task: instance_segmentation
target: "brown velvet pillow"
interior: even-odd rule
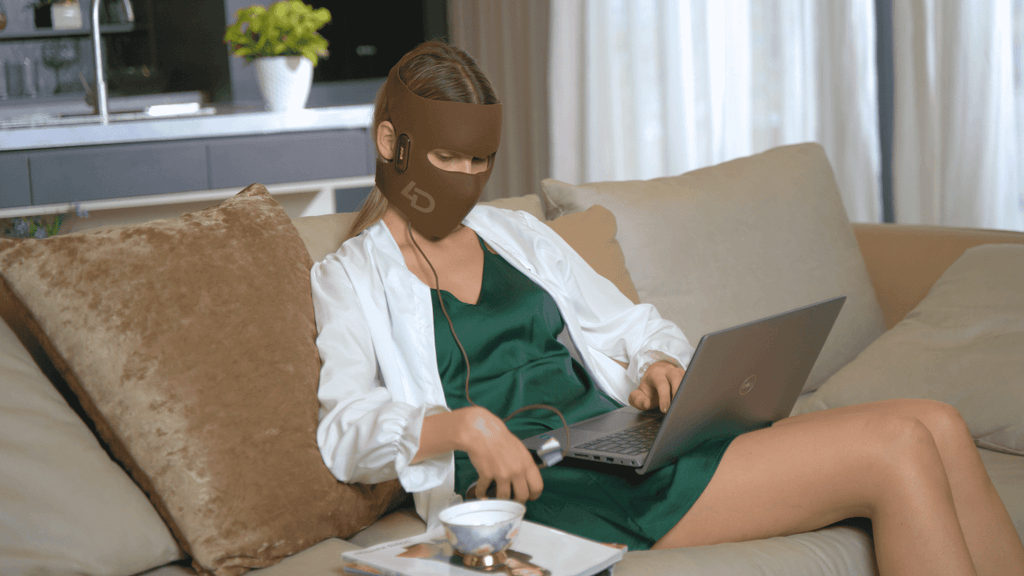
[[[252,185],[219,206],[172,219],[101,232],[36,240],[0,240],[0,298],[8,299],[5,318],[31,350],[44,351],[84,409],[99,436],[147,494],[199,572],[229,575],[271,565],[328,537],[348,537],[374,521],[405,497],[397,481],[370,486],[339,484],[323,464],[315,439],[319,406],[316,395],[320,367],[309,282],[311,260],[290,219],[262,185]]]

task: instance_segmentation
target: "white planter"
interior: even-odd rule
[[[73,2],[63,2],[51,5],[51,14],[52,28],[55,30],[79,29],[83,27],[83,16],[80,4],[77,0]]]
[[[283,111],[303,109],[308,98],[312,82],[313,69],[312,62],[303,56],[277,56],[259,58],[255,60],[257,82],[267,110],[272,111]]]

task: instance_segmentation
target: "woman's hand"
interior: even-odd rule
[[[510,432],[503,421],[488,410],[478,407],[466,407],[455,412],[464,412],[465,422],[460,431],[459,448],[467,453],[479,476],[476,491],[479,498],[494,482],[496,489],[495,497],[499,499],[512,499],[524,503],[528,500],[536,500],[542,492],[543,484],[539,469],[530,453],[521,440]]]
[[[658,407],[662,413],[667,412],[669,405],[677,390],[686,370],[666,361],[659,361],[650,365],[644,375],[637,389],[630,393],[629,402],[632,406],[641,410],[648,410],[654,407]]]
[[[461,450],[467,453],[479,476],[477,494],[483,495],[492,483],[496,485],[496,499],[513,499],[520,502],[537,499],[544,488],[539,469],[530,453],[521,440],[510,432],[503,421],[485,408],[470,406],[447,413],[429,416],[424,419],[419,450],[413,461],[417,462],[440,452],[450,450]]]

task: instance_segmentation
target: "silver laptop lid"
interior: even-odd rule
[[[659,468],[707,439],[734,435],[764,427],[789,415],[798,398],[846,299],[841,296],[705,335],[698,344],[686,374],[665,416],[664,421],[642,467],[636,471],[641,474]]]

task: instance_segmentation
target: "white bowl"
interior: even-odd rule
[[[525,506],[515,501],[503,500],[474,500],[449,507],[440,513],[439,518],[445,528],[446,536],[454,549],[467,557],[484,557],[497,555],[505,551],[513,542],[518,533],[525,511]]]

